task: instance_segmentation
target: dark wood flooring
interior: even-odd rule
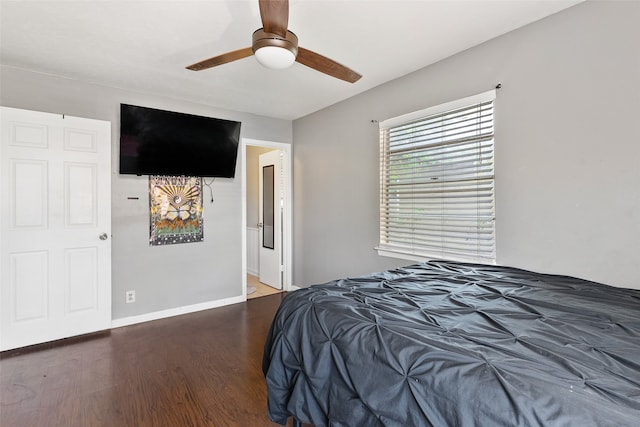
[[[0,425],[4,427],[71,426],[275,426],[266,416],[266,390],[261,364],[264,343],[271,321],[284,294],[276,294],[225,307],[124,327],[82,338],[70,339],[0,354]]]

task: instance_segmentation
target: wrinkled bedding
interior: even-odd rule
[[[433,261],[358,278],[338,280],[292,292],[285,297],[271,326],[264,352],[263,365],[268,394],[268,417],[282,425],[293,415],[295,421],[322,426],[640,426],[640,291],[613,287],[564,276],[544,275],[513,268]]]

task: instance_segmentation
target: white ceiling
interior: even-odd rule
[[[110,86],[186,100],[222,108],[285,119],[296,119],[433,63],[446,57],[576,4],[581,0],[295,0],[290,1],[289,29],[299,36],[300,45],[342,63],[364,76],[354,85],[329,77],[297,63],[287,70],[266,70],[252,57],[203,71],[186,71],[185,66],[225,52],[251,46],[252,32],[261,27],[257,0],[177,1],[96,1],[86,0],[64,1],[12,1],[0,0],[0,60],[3,65]]]

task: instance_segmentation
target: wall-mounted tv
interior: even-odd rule
[[[121,104],[120,129],[120,157],[119,170],[121,174],[152,175],[174,175],[233,178],[235,173],[241,123],[239,122],[124,104]]]

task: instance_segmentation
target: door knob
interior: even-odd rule
[[[263,226],[263,223],[261,222],[260,221],[257,225],[260,230]]]
[[[103,233],[99,235],[99,239],[102,240],[107,240],[108,238],[108,237],[107,233]]]

